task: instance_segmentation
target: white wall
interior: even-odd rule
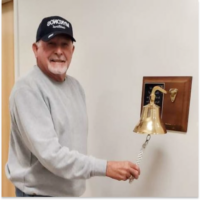
[[[121,182],[105,177],[95,177],[87,181],[87,189],[83,197],[198,197],[198,191],[198,95],[198,0],[192,0],[83,0],[16,0],[15,4],[16,36],[16,70],[17,77],[22,75],[36,63],[30,46],[35,40],[36,30],[43,17],[54,15],[60,15],[72,22],[76,41],[76,47],[72,63],[70,67],[69,74],[77,78],[84,87],[87,99],[89,123],[88,153],[99,158],[110,160],[129,160],[134,162],[142,144],[147,136],[133,133],[133,128],[139,120],[143,76],[193,76],[188,129],[186,134],[180,132],[176,133],[170,131],[164,136],[152,136],[150,143],[147,147],[141,167],[141,175],[139,180],[135,181],[131,185],[127,182]]]

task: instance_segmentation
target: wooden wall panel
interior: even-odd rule
[[[14,83],[14,28],[13,1],[11,1],[6,3],[2,4],[2,197],[11,197],[15,196],[14,187],[12,183],[6,177],[4,168],[7,161],[8,155],[9,140],[10,130],[10,123],[9,106],[8,101],[9,103],[9,96]]]

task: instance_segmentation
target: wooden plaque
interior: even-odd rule
[[[172,130],[184,132],[187,132],[189,112],[190,99],[191,91],[192,77],[186,76],[182,77],[143,77],[142,97],[141,106],[141,112],[142,110],[144,105],[148,104],[149,102],[149,96],[153,87],[157,85],[161,87],[167,91],[167,94],[162,94],[161,92],[157,91],[156,90],[156,95],[155,104],[156,104],[161,107],[160,108],[161,113],[161,117],[165,125],[167,130]],[[173,89],[176,89],[177,91],[174,101],[172,102],[174,96]]]

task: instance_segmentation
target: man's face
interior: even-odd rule
[[[34,51],[38,66],[47,74],[50,76],[61,75],[66,74],[68,68],[71,62],[72,57],[74,50],[74,46],[70,38],[65,36],[66,35],[58,35],[53,38],[47,42],[42,41],[42,40],[37,43],[38,44],[33,44],[33,51]]]

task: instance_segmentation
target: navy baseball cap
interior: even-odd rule
[[[40,40],[46,41],[45,42],[49,40],[55,36],[59,34],[64,34],[68,36],[72,39],[72,41],[76,42],[76,41],[73,36],[73,29],[71,23],[65,19],[61,17],[57,16],[49,16],[51,17],[47,17],[42,20],[38,28],[36,36],[36,42],[38,42]]]

